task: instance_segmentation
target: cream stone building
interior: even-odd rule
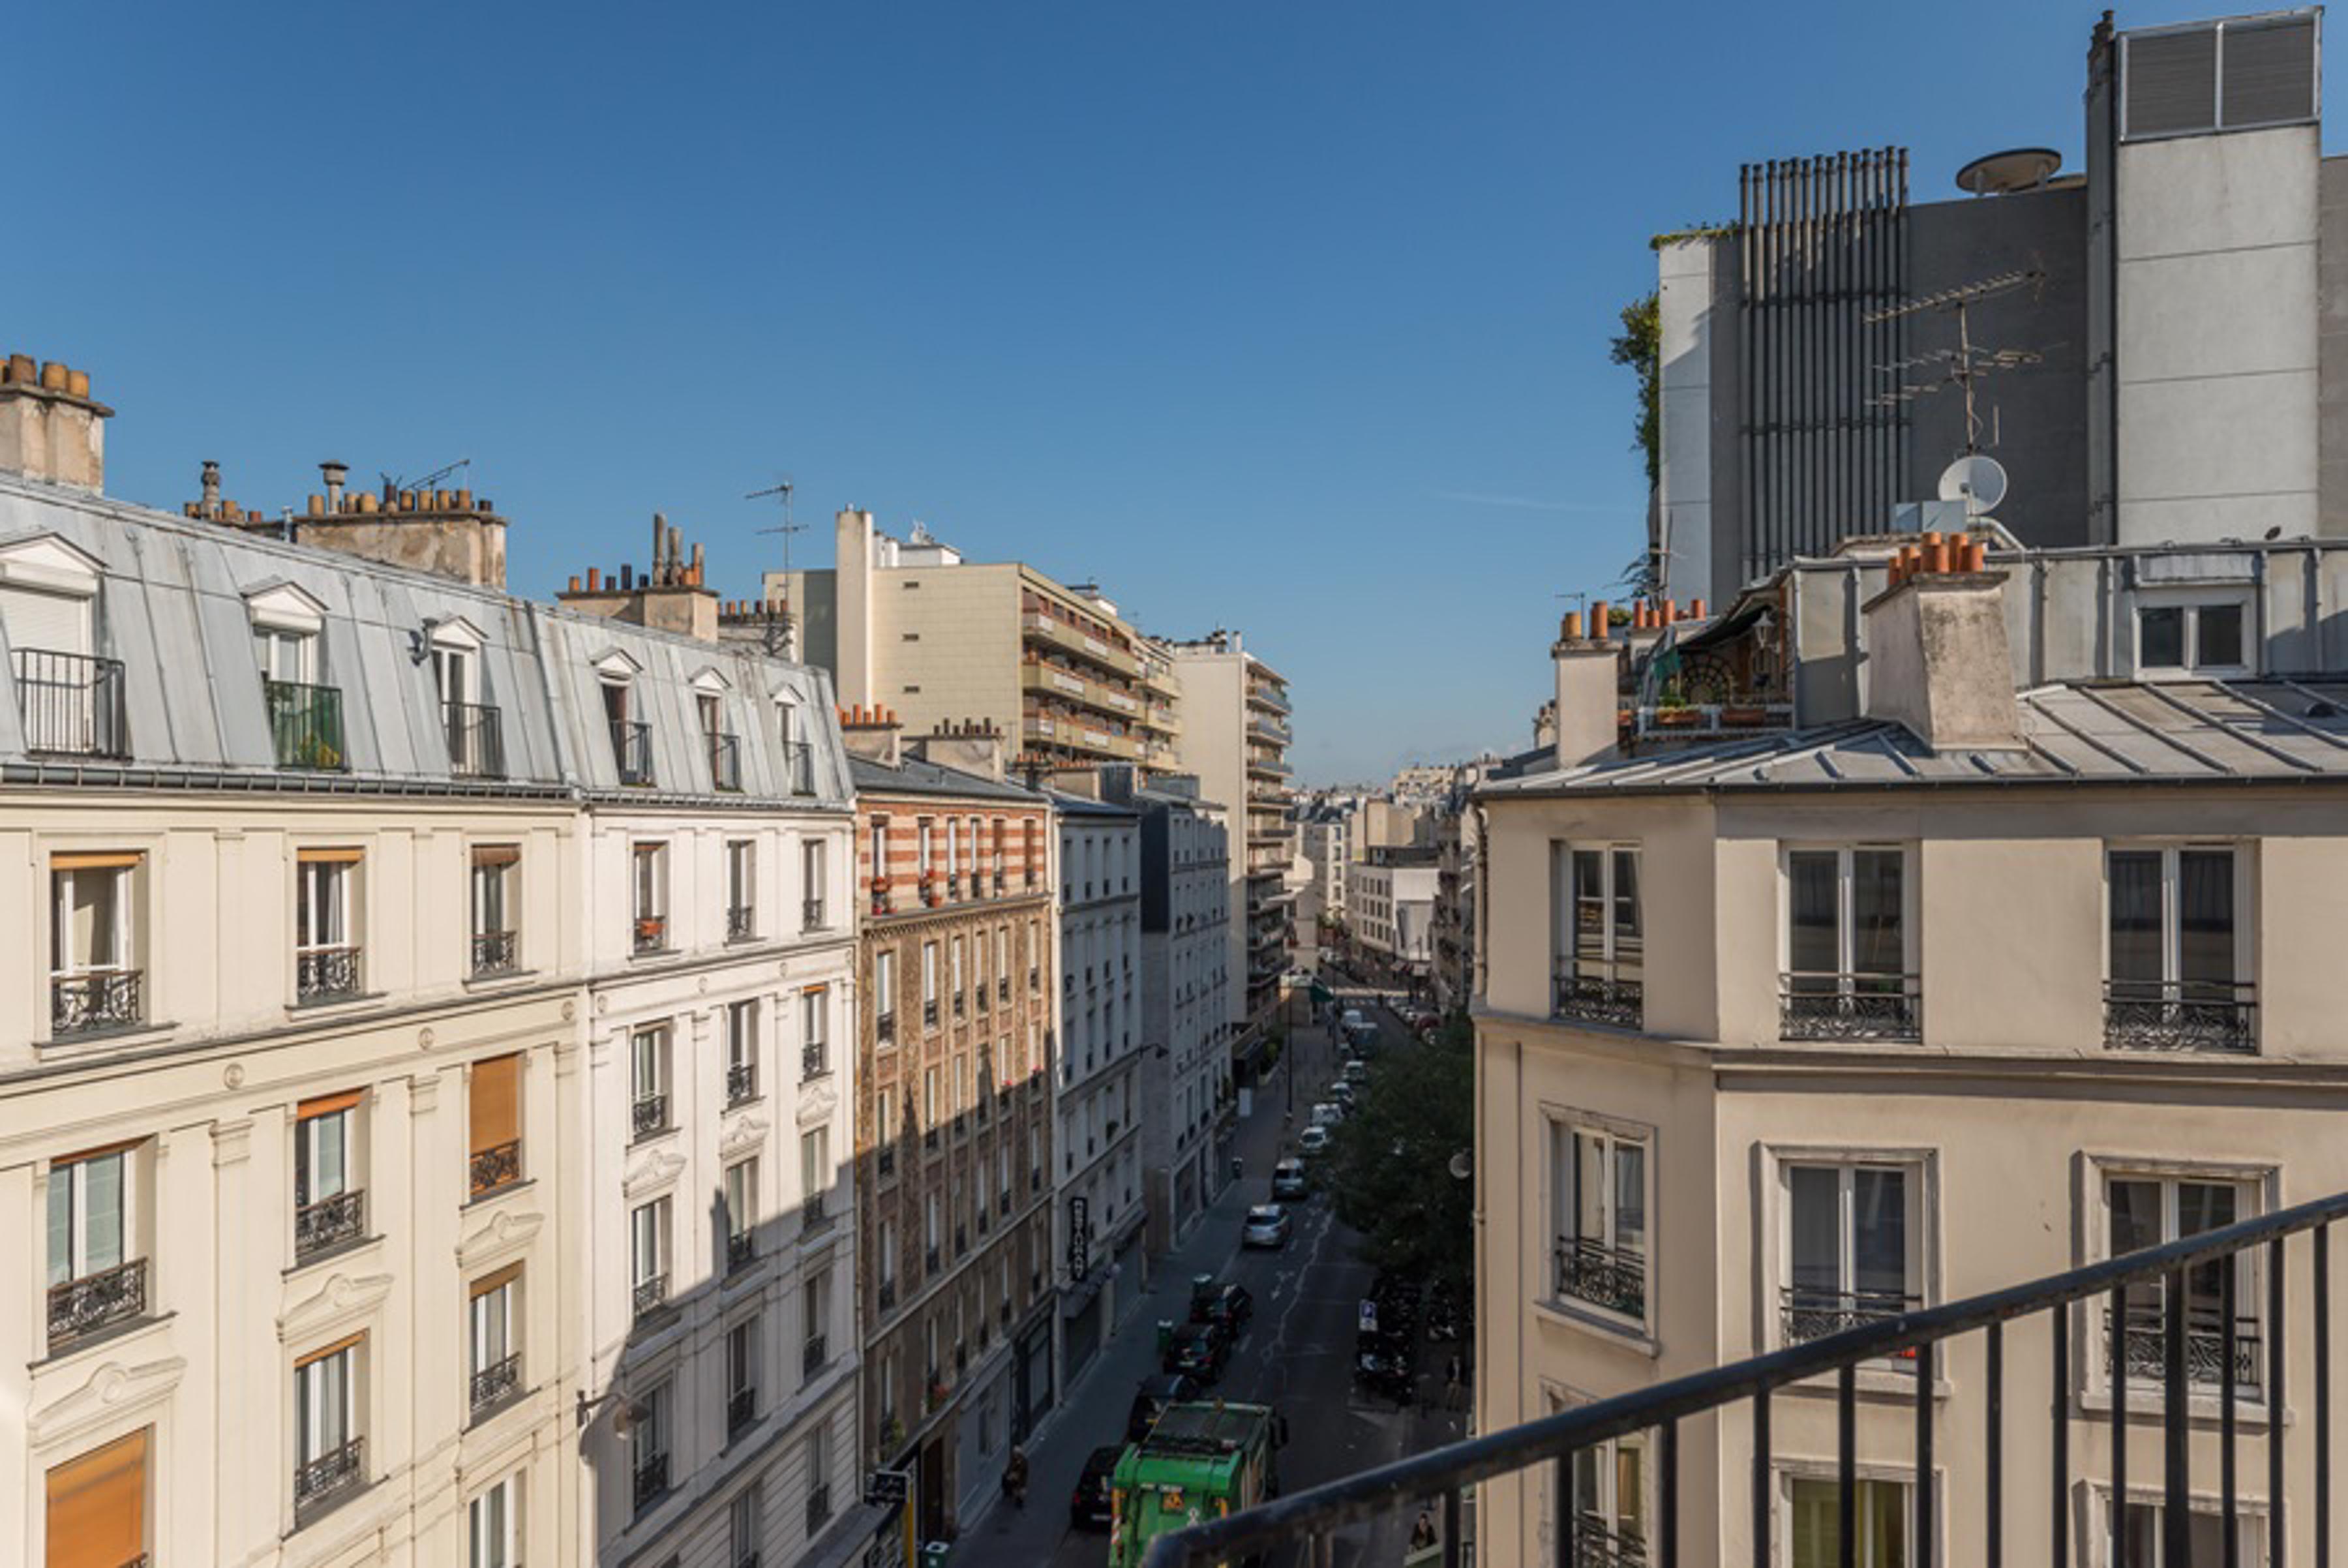
[[[1485,786],[1478,1051],[1477,1428],[1485,1431],[1930,1304],[1991,1290],[2348,1187],[2348,1068],[2330,946],[2348,911],[2348,670],[2337,636],[2348,552],[2325,541],[2194,550],[2071,552],[1900,569],[1874,544],[1791,568],[1687,639],[1724,655],[1791,648],[1798,723],[1675,745],[1618,746],[1621,645],[1569,635],[1558,645],[1556,751]],[[2075,1563],[2148,1564],[2160,1499],[2158,1346],[2172,1302],[2134,1291],[2123,1321],[2100,1309],[2066,1314],[2065,1523]],[[1690,1419],[1680,1431],[1680,1542],[1694,1561],[1754,1561],[1756,1514],[1787,1568],[1833,1563],[1835,1391],[1799,1384],[1775,1397],[1766,1494],[1754,1497],[1750,1419]],[[2218,1390],[2235,1380],[2247,1444],[2279,1418],[2265,1388],[2263,1282],[2247,1262],[2235,1283],[2239,1363],[2224,1366],[2218,1266],[2191,1274],[2185,1295],[2196,1562],[2217,1562]],[[1859,1563],[1915,1560],[1913,1364],[1858,1373]],[[1984,1353],[1978,1336],[1952,1349],[1934,1387],[1937,1561],[1983,1560]],[[1581,1561],[1643,1561],[1660,1502],[1652,1437],[1586,1454],[1570,1480]],[[1562,1497],[1531,1475],[1487,1484],[1479,1504],[1479,1562],[1551,1562]],[[2043,1540],[2054,1462],[2045,1419],[2018,1416],[2006,1399],[2003,1513],[2012,1540]],[[2108,1536],[2115,1367],[2137,1419],[2122,1546]],[[2006,1388],[2047,1388],[2054,1354],[2043,1317],[2004,1341]],[[2272,1494],[2245,1448],[2241,1562],[2260,1563]],[[2292,1562],[2315,1560],[2312,1510],[2284,1510]],[[2314,1354],[2303,1313],[2284,1329],[2295,1367]],[[2307,1496],[2309,1450],[2295,1447],[2286,1487]]]

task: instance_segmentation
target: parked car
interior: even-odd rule
[[[1310,1196],[1305,1165],[1300,1158],[1282,1158],[1276,1163],[1272,1175],[1272,1196],[1278,1201],[1301,1201]]]
[[[1165,1371],[1186,1376],[1204,1384],[1218,1380],[1227,1363],[1231,1345],[1231,1334],[1220,1323],[1198,1321],[1178,1327],[1161,1362]]]
[[[1107,1527],[1112,1523],[1111,1479],[1124,1450],[1122,1446],[1102,1446],[1090,1452],[1075,1487],[1070,1502],[1071,1523],[1073,1528]]]
[[[1311,1112],[1311,1126],[1323,1128],[1333,1127],[1343,1120],[1345,1114],[1344,1107],[1334,1101],[1324,1101],[1313,1104]]]
[[[1308,1156],[1317,1156],[1326,1151],[1331,1138],[1327,1126],[1317,1124],[1306,1128],[1299,1137],[1299,1147],[1302,1153]]]
[[[1243,1226],[1242,1246],[1283,1249],[1290,1239],[1291,1224],[1287,1211],[1276,1205],[1253,1206],[1248,1211]]]
[[[1128,1413],[1127,1438],[1128,1442],[1138,1442],[1146,1437],[1159,1415],[1169,1405],[1191,1401],[1199,1397],[1200,1390],[1197,1380],[1185,1375],[1169,1374],[1141,1379]]]
[[[1194,1276],[1189,1315],[1191,1323],[1213,1323],[1221,1325],[1235,1334],[1252,1314],[1252,1295],[1245,1287],[1236,1284],[1217,1282],[1208,1275]]]
[[[1354,1106],[1355,1090],[1353,1084],[1341,1078],[1329,1085],[1325,1092],[1329,1095],[1332,1101],[1350,1111]]]
[[[1342,1070],[1344,1080],[1351,1085],[1365,1084],[1369,1077],[1369,1068],[1367,1062],[1358,1059],[1346,1061]]]
[[[1356,1008],[1348,1008],[1342,1014],[1341,1024],[1344,1030],[1349,1037],[1369,1026],[1363,1014]]]

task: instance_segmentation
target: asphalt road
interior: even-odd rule
[[[1107,1533],[1068,1526],[1067,1501],[1085,1459],[1095,1447],[1119,1442],[1136,1381],[1156,1368],[1156,1319],[1185,1315],[1190,1274],[1209,1271],[1249,1288],[1255,1310],[1214,1393],[1234,1400],[1274,1404],[1289,1419],[1291,1442],[1280,1456],[1282,1489],[1290,1492],[1386,1462],[1459,1436],[1463,1416],[1422,1406],[1406,1410],[1358,1396],[1351,1380],[1355,1314],[1372,1272],[1352,1256],[1352,1233],[1335,1222],[1325,1196],[1289,1206],[1296,1228],[1283,1251],[1241,1251],[1236,1244],[1244,1208],[1267,1201],[1271,1164],[1293,1146],[1293,1129],[1283,1129],[1284,1068],[1275,1070],[1237,1140],[1247,1174],[1223,1195],[1174,1256],[1152,1266],[1151,1299],[1079,1379],[1061,1414],[1031,1450],[1031,1489],[1025,1511],[999,1506],[964,1534],[951,1561],[959,1563],[1097,1568],[1107,1561]],[[1399,1564],[1411,1521],[1400,1516],[1348,1532],[1337,1542],[1335,1564]],[[1296,1042],[1298,1127],[1334,1075],[1336,1057],[1325,1032],[1315,1027]],[[1388,1051],[1416,1048],[1407,1032],[1380,1009],[1383,1043]],[[1441,1361],[1422,1355],[1421,1374],[1433,1370],[1429,1396],[1441,1391]],[[1288,1568],[1302,1553],[1274,1553],[1270,1568]]]

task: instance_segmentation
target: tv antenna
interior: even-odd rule
[[[383,485],[383,500],[387,502],[394,501],[402,491],[426,491],[439,480],[469,469],[471,460],[469,457],[459,459],[411,480],[378,470]]]
[[[806,525],[796,523],[792,517],[791,502],[795,486],[789,479],[784,479],[773,486],[748,493],[744,499],[755,500],[774,497],[779,498],[783,520],[779,525],[757,531],[763,534],[778,534],[782,536],[783,570],[787,574],[790,570],[790,537],[805,530]]]
[[[1981,455],[1982,421],[1976,401],[1975,384],[1985,377],[2042,362],[2043,354],[2034,349],[1984,347],[1972,342],[1969,312],[1972,305],[2027,287],[2036,294],[2045,280],[2044,270],[2034,267],[1998,274],[1940,291],[1897,306],[1868,314],[1861,319],[1869,326],[1925,313],[1953,313],[1956,325],[1957,345],[1879,366],[1894,377],[1920,370],[1938,372],[1921,380],[1906,382],[1877,396],[1872,401],[1887,406],[1909,402],[1957,386],[1964,402],[1965,439],[1959,461]],[[1993,410],[1988,445],[1997,445],[1998,434]]]

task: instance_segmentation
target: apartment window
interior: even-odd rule
[[[147,1310],[147,1265],[138,1241],[139,1201],[138,1143],[108,1146],[52,1161],[47,1182],[47,1334],[53,1354],[77,1339],[114,1324],[144,1315]]]
[[[726,846],[726,868],[727,896],[726,935],[728,941],[750,941],[756,934],[756,844],[748,840],[729,841]]]
[[[802,1184],[805,1225],[810,1230],[820,1226],[831,1217],[827,1211],[833,1173],[829,1147],[829,1126],[818,1126],[801,1133]]]
[[[808,1432],[806,1441],[804,1469],[807,1479],[806,1533],[811,1540],[831,1515],[829,1488],[828,1440],[825,1429],[819,1425]]]
[[[755,1234],[758,1161],[751,1157],[726,1167],[723,1175],[723,1202],[725,1233],[726,1266],[729,1272],[748,1265],[756,1256]]]
[[[878,1225],[878,1252],[875,1266],[881,1309],[886,1312],[894,1304],[897,1266],[897,1233],[894,1218],[884,1216]]]
[[[137,852],[63,852],[51,856],[51,1034],[58,1039],[137,1026],[144,1017],[143,975],[137,953],[134,913],[143,857]]]
[[[1033,820],[1023,822],[1023,845],[1025,885],[1032,890],[1040,883],[1042,871],[1042,858],[1040,854],[1037,825]]]
[[[2230,844],[2112,847],[2106,856],[2109,915],[2106,1019],[2106,1043],[2112,1047],[2245,1052],[2256,1049],[2255,996],[2246,934],[2237,911],[2249,904],[2240,881],[2247,861]]]
[[[1643,1321],[1646,1312],[1650,1150],[1649,1137],[1601,1126],[1552,1124],[1554,1207],[1559,1219],[1554,1281],[1556,1295]]]
[[[2218,601],[2139,604],[2137,614],[2137,668],[2140,676],[2240,676],[2250,673],[2246,628],[2250,601],[2247,594]]]
[[[738,736],[724,727],[723,699],[718,692],[704,690],[695,692],[696,710],[710,765],[713,787],[720,792],[736,792],[742,788]]]
[[[923,1196],[925,1272],[933,1275],[938,1270],[942,1232],[941,1196],[933,1190]],[[931,1364],[934,1366],[935,1359],[933,1351]]]
[[[811,932],[822,930],[827,924],[826,890],[828,883],[826,841],[820,839],[808,839],[802,842],[803,929]]]
[[[520,1549],[521,1477],[510,1474],[473,1499],[469,1507],[469,1568],[519,1568]]]
[[[937,944],[926,941],[922,947],[922,988],[923,1021],[924,1027],[932,1027],[938,1023],[938,994]]]
[[[297,852],[295,954],[298,999],[305,1003],[357,995],[360,989],[360,952],[354,917],[355,887],[362,861],[361,851],[355,849],[309,849]]]
[[[961,882],[958,821],[949,817],[944,823],[945,872],[950,896],[960,897]]]
[[[754,998],[730,1003],[726,1009],[726,1103],[730,1107],[746,1104],[758,1098],[757,1049],[759,1003]]]
[[[672,1390],[666,1380],[654,1386],[637,1404],[637,1417],[629,1437],[634,1513],[640,1516],[658,1502],[669,1491],[669,1460]]]
[[[830,1070],[828,1047],[829,988],[824,985],[805,988],[800,995],[803,1082],[828,1076]]]
[[[294,1257],[299,1263],[340,1247],[365,1235],[365,1187],[355,1179],[356,1115],[363,1095],[355,1089],[304,1101],[297,1105],[294,1132]]]
[[[1027,940],[1026,950],[1030,959],[1029,976],[1029,987],[1031,994],[1040,994],[1042,982],[1041,948],[1038,922],[1031,919],[1027,925]]]
[[[304,1357],[294,1365],[296,1462],[294,1489],[297,1518],[323,1508],[359,1485],[364,1480],[365,1460],[359,1397],[360,1358],[365,1346],[365,1336],[355,1336]]]
[[[633,849],[632,949],[639,954],[666,951],[670,944],[667,896],[668,855],[666,843],[638,843]]]
[[[632,1140],[652,1137],[670,1130],[673,1124],[670,1107],[671,1042],[669,1029],[664,1026],[635,1030],[631,1041]]]
[[[1626,1438],[1575,1451],[1572,1485],[1577,1561],[1631,1568],[1647,1562],[1649,1535],[1643,1440]]]
[[[727,1331],[726,1345],[727,1435],[730,1442],[757,1420],[760,1318],[754,1315],[733,1325]]]
[[[257,624],[252,627],[258,667],[265,682],[280,684],[311,684],[318,679],[317,638],[315,633],[284,626]]]
[[[670,1198],[664,1196],[633,1209],[631,1215],[631,1275],[633,1311],[640,1315],[657,1310],[666,1304],[669,1295]]]
[[[520,966],[515,914],[520,849],[513,845],[475,846],[471,851],[469,972],[476,976],[510,974]]]
[[[1906,906],[1905,852],[1895,845],[1788,850],[1784,860],[1787,892],[1787,966],[1781,995],[1781,1033],[1787,1040],[1920,1038],[1921,996],[1911,958],[1913,945]]]
[[[475,1281],[470,1287],[469,1312],[469,1407],[476,1419],[496,1408],[519,1391],[522,1382],[517,1308],[522,1265],[513,1264]]]
[[[1884,1480],[1859,1479],[1854,1511],[1858,1537],[1852,1560],[1861,1568],[1905,1568],[1913,1559],[1913,1505],[1908,1482]],[[1790,1568],[1836,1568],[1842,1562],[1839,1521],[1840,1487],[1834,1479],[1795,1476],[1787,1480],[1787,1553]]]
[[[966,1006],[963,938],[956,936],[951,940],[951,990],[953,1016],[957,1018],[964,1017]]]
[[[882,948],[875,952],[871,999],[871,1006],[875,1020],[876,1041],[883,1046],[895,1040],[895,1010],[896,990],[894,949]]]
[[[2116,1256],[2212,1231],[2254,1216],[2259,1209],[2257,1184],[2250,1181],[2146,1172],[2107,1173],[2105,1185],[2111,1254]],[[2252,1254],[2198,1264],[2185,1272],[2184,1302],[2187,1374],[2190,1384],[2216,1387],[2225,1377],[2226,1290],[2232,1275],[2235,1337],[2234,1383],[2239,1389],[2254,1390],[2260,1386],[2265,1355]],[[2107,1305],[2102,1310],[2106,1343],[2105,1371],[2109,1376],[2116,1340],[2130,1380],[2158,1383],[2164,1378],[2168,1293],[2165,1280],[2126,1286],[2124,1324],[2113,1325]]]
[[[1643,1026],[1643,933],[1636,848],[1618,846],[1579,848],[1559,844],[1552,848],[1553,924],[1558,947],[1553,958],[1553,1011],[1558,1015],[1635,1029]]]
[[[633,718],[631,688],[626,679],[606,678],[601,682],[606,719],[613,744],[616,778],[621,786],[647,787],[654,781],[649,723]]]
[[[877,1165],[879,1174],[885,1177],[893,1171],[895,1163],[895,1140],[900,1130],[895,1116],[895,1092],[892,1087],[883,1086],[875,1090],[874,1140],[877,1146]]]
[[[125,1568],[148,1562],[150,1429],[141,1429],[48,1470],[45,1478],[47,1568]]]
[[[763,1495],[759,1484],[754,1480],[733,1497],[728,1505],[728,1563],[731,1568],[756,1568],[759,1562],[760,1521],[763,1510]]]
[[[810,1377],[829,1360],[828,1341],[831,1289],[831,1270],[825,1266],[808,1276],[803,1287],[803,1374]]]
[[[996,978],[998,1001],[1007,1004],[1010,998],[1011,982],[1010,967],[1007,956],[1007,928],[998,925],[994,934],[994,968]]]
[[[939,1084],[938,1069],[932,1065],[924,1068],[922,1080],[923,1099],[922,1128],[925,1147],[934,1150],[937,1146],[940,1123]]]
[[[926,897],[929,883],[933,874],[932,855],[932,825],[929,819],[923,818],[917,820],[916,829],[917,834],[916,844],[917,873],[923,886]]]
[[[2106,1560],[2118,1568],[2200,1568],[2228,1562],[2224,1517],[2216,1504],[2196,1501],[2190,1509],[2187,1526],[2188,1552],[2184,1563],[2172,1565],[2167,1554],[2165,1537],[2166,1509],[2162,1501],[2150,1496],[2145,1501],[2130,1501],[2126,1507],[2120,1552]],[[2258,1568],[2266,1562],[2266,1515],[2264,1510],[2237,1509],[2234,1561],[2247,1568]],[[2108,1544],[2109,1493],[2105,1490],[2096,1499],[2094,1517],[2104,1525]]]
[[[1905,1312],[1922,1305],[1922,1171],[1916,1162],[1787,1162],[1781,1169],[1785,1216],[1781,1230],[1780,1328],[1784,1344],[1800,1344]]]
[[[518,1053],[477,1061],[469,1076],[469,1184],[472,1197],[479,1198],[519,1182],[521,1179],[520,1083],[522,1059]]]

